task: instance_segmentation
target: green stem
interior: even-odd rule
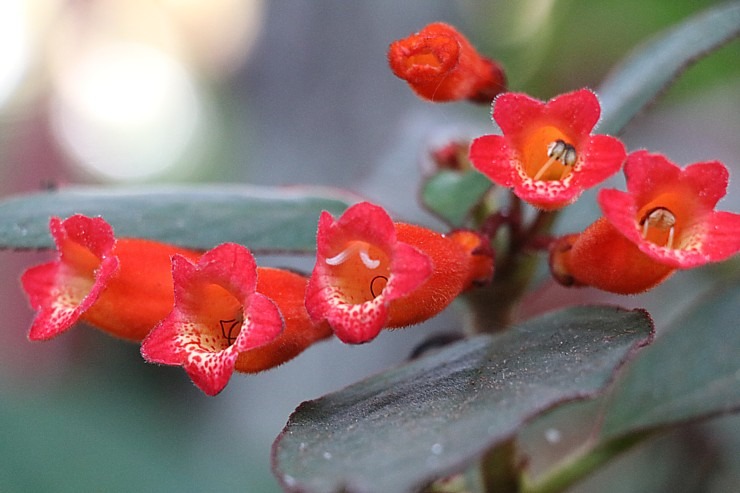
[[[463,298],[469,307],[467,325],[471,333],[489,333],[503,331],[514,322],[519,302],[531,283],[532,278],[536,271],[537,257],[529,252],[529,245],[537,238],[548,235],[557,217],[557,212],[540,211],[527,228],[521,228],[521,201],[513,196],[508,217],[508,241],[501,249],[497,247],[494,278],[489,285],[467,292]],[[497,231],[490,231],[494,236]]]
[[[574,484],[613,458],[649,437],[653,436],[653,432],[643,432],[629,435],[611,440],[563,461],[555,466],[535,481],[529,480],[524,476],[521,482],[520,493],[561,493]]]
[[[481,461],[480,469],[483,486],[483,491],[487,492],[504,493],[518,493],[519,489],[519,466],[517,463],[517,447],[515,438],[512,438],[494,447],[485,454]]]

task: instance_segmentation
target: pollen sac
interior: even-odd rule
[[[658,245],[673,249],[675,236],[676,216],[667,209],[662,207],[656,207],[646,214],[640,222],[642,229],[642,238]]]

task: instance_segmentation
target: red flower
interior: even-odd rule
[[[549,210],[561,208],[575,201],[584,190],[601,182],[619,170],[626,156],[625,148],[618,139],[603,135],[590,135],[600,116],[600,106],[597,98],[590,90],[582,89],[553,98],[547,104],[520,93],[506,93],[497,97],[493,106],[493,118],[502,130],[504,136],[486,135],[473,140],[470,151],[470,158],[474,166],[498,185],[512,188],[518,197],[539,208]]]
[[[173,300],[170,266],[170,256],[176,253],[193,258],[199,256],[196,252],[153,241],[133,239],[114,239],[112,227],[102,219],[76,215],[63,221],[55,217],[50,219],[50,230],[58,251],[58,260],[28,269],[20,279],[32,306],[37,312],[29,334],[31,340],[49,339],[66,330],[80,320],[116,336],[135,341],[141,340],[155,324],[171,311]]]
[[[655,261],[640,251],[636,244],[629,240],[611,225],[607,219],[602,217],[581,233],[568,235],[558,239],[550,248],[550,268],[554,278],[560,283],[566,286],[590,286],[606,291],[619,294],[636,294],[649,290],[665,280],[674,272],[674,268]]]
[[[183,367],[196,385],[208,395],[216,395],[225,387],[233,372],[240,353],[263,346],[275,340],[283,330],[283,320],[277,307],[269,298],[256,292],[257,271],[254,259],[247,248],[227,242],[203,254],[196,265],[183,256],[173,256],[172,263],[175,303],[171,313],[154,328],[142,343],[141,352],[147,361]]]
[[[480,237],[471,232],[461,232],[446,236],[421,227],[394,222],[382,208],[365,202],[351,206],[337,221],[325,211],[320,218],[317,239],[317,259],[306,293],[306,307],[313,321],[327,320],[339,339],[348,343],[365,343],[375,338],[383,327],[400,327],[421,322],[435,315],[449,304],[461,291],[477,281],[486,281],[492,273],[493,264],[491,255],[484,250]]]
[[[391,69],[396,76],[407,81],[411,87],[421,98],[437,102],[456,101],[466,99],[476,102],[488,104],[498,94],[506,89],[506,81],[503,69],[495,62],[478,54],[469,41],[452,26],[442,23],[434,23],[427,26],[419,32],[408,37],[394,42],[389,47],[388,58]]]
[[[246,373],[255,373],[275,367],[295,357],[314,343],[330,337],[333,332],[326,322],[314,324],[307,313],[305,305],[305,296],[308,279],[304,276],[285,270],[258,266],[257,292],[266,296],[278,306],[286,325],[283,331],[276,339],[260,347],[242,352],[236,360],[235,370]]]
[[[551,267],[556,278],[566,284],[589,285],[603,290],[624,294],[638,293],[650,289],[665,279],[676,269],[686,269],[726,259],[740,251],[740,214],[714,211],[714,207],[725,194],[728,181],[728,170],[718,161],[697,163],[682,170],[663,156],[638,150],[629,156],[624,169],[628,191],[602,190],[597,198],[605,215],[580,234],[566,237],[558,241],[551,252]]]
[[[740,251],[740,215],[728,212],[719,212],[714,210],[717,203],[726,193],[730,174],[721,162],[715,161],[695,163],[682,170],[660,154],[651,154],[646,151],[637,151],[629,155],[624,171],[626,176],[627,192],[615,190],[602,190],[597,198],[605,216],[616,229],[639,247],[641,251],[656,261],[677,268],[684,269],[724,260]]]

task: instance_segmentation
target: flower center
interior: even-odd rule
[[[358,304],[373,300],[381,294],[385,288],[390,277],[390,261],[388,255],[381,249],[364,241],[351,241],[342,251],[335,255],[324,260],[329,267],[329,274],[332,278],[332,284],[337,287],[342,295],[343,301],[352,304]]]
[[[676,217],[672,212],[663,207],[656,207],[647,212],[643,217],[639,223],[642,229],[642,238],[655,244],[661,246],[672,249],[675,238]]]
[[[202,286],[193,300],[193,309],[189,314],[193,321],[192,328],[196,333],[195,337],[201,350],[212,352],[220,352],[233,345],[242,329],[244,308],[240,302],[233,296],[231,292],[220,285],[214,284],[207,284]]]
[[[237,336],[241,330],[243,322],[240,317],[227,320],[219,320],[219,323],[222,335],[226,341],[227,345],[230,346],[235,342]]]
[[[549,143],[547,147],[547,155],[548,159],[537,172],[532,179],[536,180],[540,180],[547,171],[557,162],[563,165],[560,175],[555,179],[563,179],[565,171],[574,165],[577,159],[577,155],[575,147],[561,139],[558,139]]]

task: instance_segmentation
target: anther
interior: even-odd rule
[[[354,253],[359,250],[360,259],[365,267],[372,270],[377,268],[380,264],[380,260],[371,258],[367,250],[367,245],[359,242],[354,242],[347,248],[335,256],[325,259],[325,261],[328,265],[335,266],[342,264]]]
[[[662,207],[657,207],[648,212],[643,218],[640,224],[642,227],[642,238],[646,239],[650,228],[656,228],[664,231],[668,230],[668,237],[665,246],[667,248],[672,248],[674,240],[676,219],[674,214],[667,209]]]
[[[538,180],[542,177],[553,164],[557,161],[566,166],[573,166],[577,159],[577,154],[575,148],[571,145],[560,139],[559,139],[548,144],[547,151],[548,159],[535,175],[533,179]]]
[[[364,265],[369,269],[373,269],[377,268],[380,264],[380,260],[376,259],[371,259],[368,252],[363,249],[359,252],[360,258]]]

